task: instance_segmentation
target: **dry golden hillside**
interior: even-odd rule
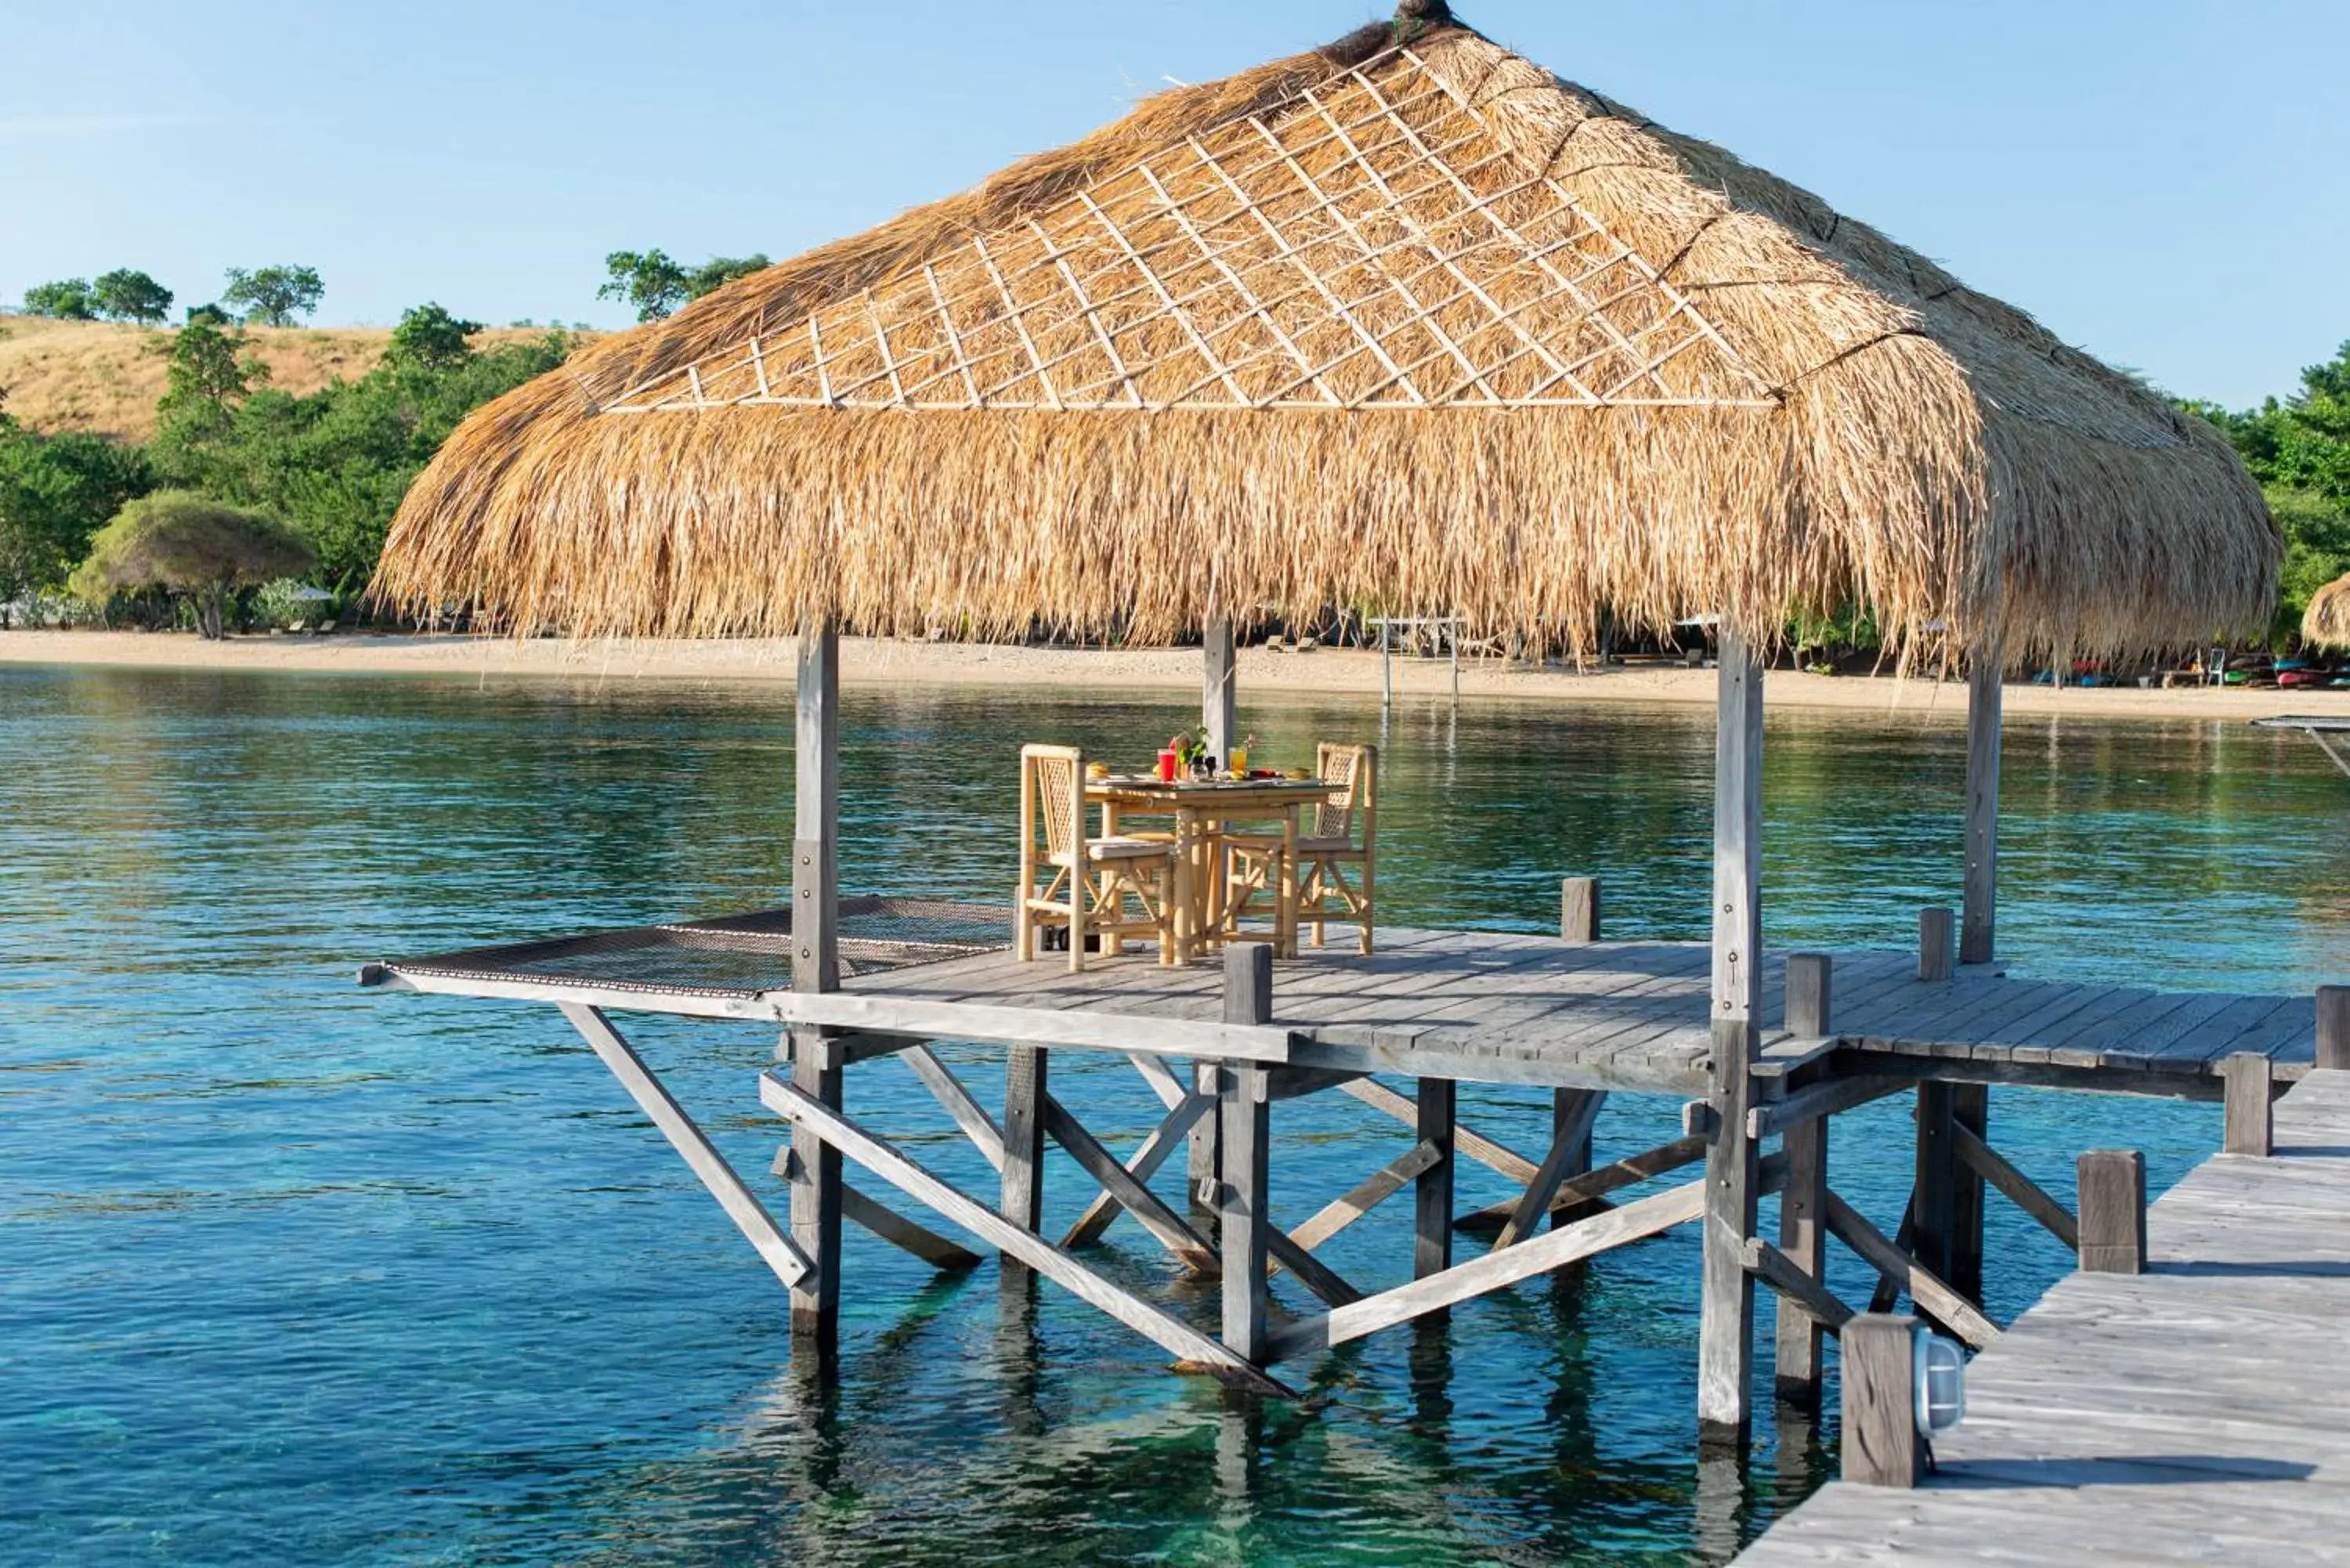
[[[155,403],[163,392],[173,330],[0,314],[0,407],[28,427],[43,431],[86,431],[142,441],[153,435]],[[335,379],[354,379],[375,365],[389,340],[389,328],[249,328],[247,346],[270,369],[269,387],[299,395],[316,391]],[[536,329],[504,328],[484,332],[473,340],[483,347],[539,337]]]

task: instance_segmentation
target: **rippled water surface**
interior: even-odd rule
[[[0,1561],[122,1563],[1671,1563],[1721,1560],[1818,1482],[1834,1440],[1764,1412],[1750,1461],[1701,1467],[1693,1449],[1695,1241],[1677,1233],[1458,1310],[1443,1329],[1390,1331],[1307,1367],[1312,1407],[1241,1408],[1066,1294],[1003,1298],[993,1266],[950,1282],[852,1230],[842,1376],[831,1387],[792,1366],[781,1291],[551,1009],[359,992],[348,977],[359,960],[769,903],[789,878],[789,689],[0,669]],[[2021,972],[2215,988],[2303,989],[2350,969],[2349,788],[2301,738],[2231,726],[2030,720],[2010,724],[2004,946]],[[1488,704],[1400,707],[1387,738],[1381,893],[1392,921],[1543,929],[1563,872],[1604,876],[1611,935],[1702,936],[1710,806],[1710,713]],[[1905,942],[1919,904],[1956,899],[1962,746],[1952,703],[1897,715],[1773,714],[1769,730],[1768,932],[1774,944]],[[1139,762],[1186,717],[1179,698],[891,689],[847,699],[844,878],[853,889],[1003,896],[1016,742],[1064,738]],[[1994,1103],[1994,1141],[2061,1194],[2079,1147],[2135,1144],[2166,1183],[2216,1143],[2212,1108],[2011,1092]],[[630,1033],[742,1169],[764,1172],[778,1140],[753,1090],[773,1043],[755,1029],[638,1019]],[[1274,1217],[1291,1225],[1400,1150],[1397,1130],[1328,1096],[1280,1108]],[[989,1174],[897,1063],[852,1073],[851,1110],[976,1189]],[[1840,1123],[1838,1186],[1888,1224],[1908,1180],[1904,1112],[1887,1101]],[[1358,701],[1264,700],[1246,710],[1264,758],[1305,759],[1315,737],[1376,737],[1379,714]],[[1128,1068],[1064,1054],[1056,1090],[1121,1148],[1155,1120],[1156,1104]],[[1993,1201],[1993,1314],[2020,1311],[2064,1265],[2054,1243]],[[1207,1325],[1215,1303],[1128,1223],[1101,1257],[1125,1282]],[[1409,1263],[1399,1204],[1334,1241],[1328,1260],[1359,1283],[1393,1283]],[[1523,1148],[1538,1149],[1546,1114],[1529,1093],[1463,1090],[1463,1119]],[[1603,1158],[1669,1136],[1678,1107],[1617,1096],[1599,1124]],[[1065,1226],[1091,1193],[1073,1167],[1051,1168],[1047,1220]],[[972,1049],[947,1054],[988,1099],[1001,1067]],[[1462,1204],[1505,1196],[1498,1179],[1463,1163]]]

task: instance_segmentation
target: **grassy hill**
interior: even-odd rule
[[[154,435],[154,405],[164,390],[172,330],[0,314],[0,407],[31,429],[46,431],[84,431],[141,442]],[[269,367],[269,387],[298,395],[315,392],[334,379],[354,379],[376,364],[390,337],[389,328],[249,328],[248,350]],[[473,342],[484,348],[539,338],[545,329],[504,328],[483,332]]]

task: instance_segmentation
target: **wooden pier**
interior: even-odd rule
[[[2334,1352],[2350,1314],[2350,1072],[2312,1073],[2274,1105],[2273,1156],[2219,1155],[2197,1168],[2149,1209],[2146,1272],[2078,1272],[2065,1278],[1968,1367],[1966,1419],[1934,1441],[1936,1469],[1917,1490],[1835,1482],[1802,1505],[1736,1561],[1746,1568],[1814,1568],[1821,1564],[2047,1564],[2051,1568],[2222,1563],[2239,1568],[2350,1563],[2344,1530],[2350,1470],[2350,1360]]]

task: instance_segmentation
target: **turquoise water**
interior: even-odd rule
[[[787,689],[0,669],[0,1563],[1673,1563],[1721,1560],[1832,1469],[1834,1438],[1764,1415],[1748,1463],[1700,1467],[1692,1446],[1695,1246],[1679,1233],[1456,1311],[1446,1328],[1381,1334],[1308,1368],[1314,1407],[1240,1407],[1059,1292],[1003,1301],[993,1266],[951,1282],[852,1231],[842,1377],[829,1387],[792,1366],[779,1288],[551,1009],[357,992],[359,960],[769,902],[787,879],[791,727]],[[2010,726],[2004,946],[2023,973],[2299,990],[2350,971],[2349,787],[2303,739],[2235,726],[2019,720]],[[1484,704],[1400,708],[1386,742],[1381,894],[1392,920],[1543,929],[1564,872],[1607,878],[1611,935],[1701,936],[1708,861],[1711,715]],[[1774,713],[1769,729],[1769,937],[1777,944],[1907,941],[1918,904],[1955,900],[1962,744],[1949,707],[1890,717]],[[1139,760],[1185,720],[1180,701],[1035,691],[858,691],[847,700],[844,877],[853,888],[1002,897],[1010,845],[963,829],[1008,813],[1014,743],[1063,737]],[[1994,1141],[2060,1194],[2082,1146],[2136,1144],[2165,1183],[2216,1144],[2215,1109],[2010,1091],[1994,1103]],[[752,1092],[773,1042],[753,1029],[622,1020],[739,1168],[764,1171],[778,1137]],[[1350,1100],[1328,1096],[1281,1107],[1275,1218],[1293,1224],[1402,1147]],[[851,1110],[981,1191],[984,1170],[896,1063],[851,1074]],[[1908,1178],[1901,1108],[1881,1104],[1838,1138],[1838,1186],[1888,1225]],[[1375,706],[1313,699],[1248,703],[1263,757],[1299,759],[1317,737],[1376,737]],[[1129,1145],[1157,1108],[1130,1070],[1066,1055],[1055,1086],[1112,1143]],[[2018,1312],[2064,1266],[2056,1246],[1993,1199],[1993,1315]],[[1105,1266],[1204,1324],[1215,1303],[1122,1223]],[[1360,1283],[1392,1283],[1406,1267],[1400,1213],[1382,1212],[1334,1242],[1329,1261]],[[1544,1114],[1532,1095],[1464,1090],[1464,1120],[1534,1149]],[[1665,1136],[1677,1107],[1618,1097],[1600,1122],[1603,1158]],[[1047,1219],[1066,1225],[1090,1192],[1055,1165]],[[1462,1203],[1503,1197],[1498,1179],[1464,1163]],[[994,1067],[951,1051],[985,1099]]]

